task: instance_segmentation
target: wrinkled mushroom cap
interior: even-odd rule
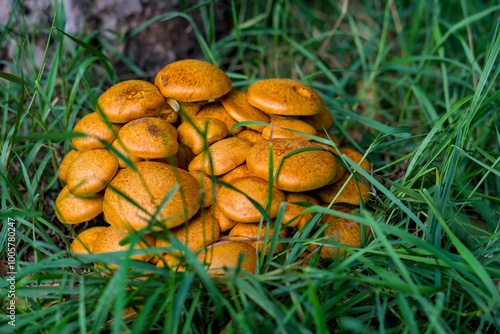
[[[61,162],[59,170],[59,178],[64,182],[66,182],[67,171],[69,167],[74,160],[74,159],[80,155],[80,152],[76,150],[70,150],[66,155]]]
[[[225,124],[221,121],[217,119],[197,117],[190,122],[184,122],[177,128],[178,134],[178,140],[188,146],[194,154],[198,154],[202,152],[205,145],[209,146],[211,144],[226,137],[227,135],[227,129]]]
[[[99,234],[94,243],[92,250],[92,254],[97,254],[113,252],[124,251],[128,250],[130,248],[130,244],[120,245],[120,242],[130,234],[116,229],[112,226],[108,226]],[[145,249],[154,247],[156,241],[155,237],[148,235],[144,235],[142,240],[134,245],[134,249]],[[152,258],[153,254],[151,253],[132,255],[130,259],[147,262]],[[113,265],[109,268],[117,268],[118,266]]]
[[[61,222],[69,224],[78,224],[92,219],[99,215],[103,210],[103,198],[101,195],[79,196],[72,195],[69,191],[68,186],[65,186],[61,191],[55,201],[56,211],[56,215]]]
[[[247,97],[248,102],[255,107],[269,114],[285,115],[292,116],[308,116],[318,114],[321,110],[323,105],[322,100],[318,93],[310,87],[300,82],[290,79],[264,79],[254,83],[248,88]]]
[[[116,173],[119,167],[118,162],[114,155],[108,149],[96,149],[81,153],[78,157],[76,157],[69,167],[66,174],[68,188],[74,195],[94,194],[104,189],[112,179]]]
[[[232,128],[237,122],[228,114],[226,110],[219,101],[216,101],[205,104],[197,115],[199,117],[213,118],[222,121],[226,126],[228,134],[231,134],[231,130],[235,134],[236,134],[242,131],[245,127],[237,127],[233,131]]]
[[[240,193],[227,187],[222,187],[218,190],[216,201],[218,206],[225,215],[234,221],[248,223],[255,222],[259,222],[262,217],[261,213],[247,197],[251,198],[262,207],[265,206],[269,191],[269,187],[268,182],[256,177],[247,177],[234,180],[228,183],[243,193]],[[278,212],[279,206],[281,202],[285,201],[285,196],[283,192],[272,186],[272,194],[269,209],[270,218],[275,218]]]
[[[130,122],[123,126],[118,135],[127,149],[131,154],[144,159],[161,159],[176,154],[178,150],[177,131],[171,124],[158,118],[148,117],[144,117]]]
[[[238,122],[249,121],[257,121],[267,123],[269,123],[270,119],[269,115],[256,108],[248,103],[247,98],[247,93],[236,89],[234,89],[220,99],[223,106],[226,110],[230,116]],[[261,132],[264,127],[263,125],[245,125],[249,128]]]
[[[122,125],[114,124],[107,125],[104,120],[100,118],[98,114],[95,112],[85,116],[76,123],[73,129],[73,133],[81,133],[87,135],[83,137],[75,137],[71,140],[74,147],[81,152],[106,147],[102,141],[106,142],[110,144],[116,139],[115,135],[120,129]],[[113,130],[109,127],[113,127]]]
[[[155,84],[160,90],[165,97],[179,101],[190,102],[204,101],[219,98],[231,90],[232,86],[231,80],[224,71],[214,65],[203,61],[191,59],[187,59],[174,62],[166,66],[156,75]]]
[[[97,111],[101,111],[109,121],[116,123],[125,123],[139,118],[158,115],[159,113],[163,112],[169,108],[166,100],[162,95],[156,86],[148,82],[140,80],[129,80],[116,84],[103,93],[98,99],[97,104]]]
[[[275,139],[271,142],[265,141],[257,143],[248,151],[247,158],[247,166],[252,174],[265,180],[268,180],[269,174],[269,165],[270,145],[272,142],[273,148],[273,175],[275,175],[281,160],[283,161],[274,184],[275,187],[282,190],[292,192],[300,192],[312,190],[319,188],[329,183],[336,175],[337,165],[337,161],[331,152],[323,150],[314,149],[320,146],[315,143],[294,139]],[[298,149],[309,148],[310,146],[315,150],[307,150],[296,153],[285,158],[285,155]]]
[[[198,261],[209,264],[208,273],[214,276],[224,276],[225,274],[224,268],[237,268],[241,256],[245,257],[241,263],[240,269],[255,274],[255,267],[256,261],[255,248],[254,248],[247,244],[242,242],[222,242],[213,245],[203,252],[198,255]]]
[[[312,135],[316,135],[317,131],[313,127],[306,123],[298,119],[294,118],[277,116],[273,116],[271,122],[272,125],[264,127],[262,131],[262,137],[265,139],[277,138],[282,138],[299,139],[307,141],[311,141],[311,138],[305,136],[288,130],[293,130],[301,132]]]
[[[248,140],[235,137],[231,137],[219,141],[211,145],[208,150],[206,150],[199,154],[189,163],[188,170],[191,171],[198,170],[210,175],[213,167],[213,175],[221,175],[230,171],[245,162],[248,151],[252,145]]]
[[[211,214],[210,210],[204,210],[192,218],[186,223],[171,230],[172,234],[184,245],[192,252],[197,252],[206,246],[218,239],[220,235],[220,227],[216,218]],[[172,245],[167,241],[166,238],[156,238],[156,247],[168,247]]]
[[[200,205],[200,189],[198,180],[186,171],[161,162],[145,161],[136,163],[137,173],[129,168],[121,169],[107,188],[104,197],[104,212],[109,223],[119,230],[126,231],[136,230],[147,227],[150,216],[155,214],[159,207],[175,186],[180,187],[156,215],[156,221],[162,221],[166,227],[173,228],[185,222],[196,213]],[[153,230],[161,230],[161,226],[153,226]],[[129,201],[130,200],[140,205],[141,209]],[[122,196],[119,192],[123,193],[129,200]]]
[[[78,234],[71,244],[70,247],[70,252],[74,253],[83,254],[87,254],[92,252],[93,245],[96,239],[106,228],[102,226],[96,226],[87,229]]]

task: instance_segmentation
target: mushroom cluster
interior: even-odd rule
[[[263,247],[262,237],[274,235],[273,222],[284,202],[286,206],[278,236],[290,236],[293,229],[303,229],[315,214],[303,211],[311,205],[349,204],[334,207],[337,211],[348,212],[370,196],[366,180],[352,175],[341,157],[345,156],[365,170],[370,170],[370,165],[360,152],[340,147],[338,139],[328,131],[334,122],[331,114],[316,91],[303,83],[289,79],[262,79],[251,84],[246,92],[233,88],[230,77],[218,67],[200,60],[182,60],[167,65],[157,74],[153,84],[142,80],[131,80],[118,83],[98,97],[96,111],[81,118],[74,127],[74,133],[82,134],[71,139],[74,149],[67,153],[60,165],[59,177],[66,184],[55,201],[56,215],[62,223],[76,224],[88,221],[102,213],[109,227],[92,227],[79,234],[69,249],[76,253],[102,253],[127,249],[120,242],[132,232],[145,229],[149,234],[134,248],[171,247],[174,242],[197,254],[199,260],[207,264],[209,272],[215,275],[222,274],[221,268],[237,266],[240,255],[245,254],[241,268],[253,273],[255,269],[255,251]],[[360,223],[325,214],[316,229],[325,224],[323,240],[354,246],[360,246],[362,238]],[[134,259],[182,270],[183,250],[175,250],[156,255],[145,251]],[[321,248],[321,257],[342,256],[343,247],[335,248],[330,244]],[[273,252],[286,252],[286,243],[278,243]]]

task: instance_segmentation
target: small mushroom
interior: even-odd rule
[[[333,124],[333,118],[331,113],[323,104],[323,106],[319,113],[313,116],[304,116],[300,118],[303,121],[307,123],[313,127],[319,132],[322,132],[331,128]]]
[[[230,116],[226,110],[219,101],[213,101],[215,102],[210,102],[203,106],[203,107],[197,115],[197,117],[201,117],[212,118],[217,119],[223,122],[226,126],[228,135],[232,133],[236,134],[244,130],[244,127],[238,127],[233,130],[232,131],[232,127],[238,123]]]
[[[252,144],[257,144],[255,143],[263,141],[265,140],[261,133],[254,130],[248,129],[246,129],[235,135],[239,138],[241,138],[249,140]]]
[[[122,125],[114,124],[109,125],[95,112],[87,115],[77,122],[73,129],[73,133],[80,133],[86,135],[82,137],[75,137],[71,140],[74,147],[81,152],[106,147],[103,141],[110,144],[116,139],[115,135],[120,129]]]
[[[269,123],[270,119],[269,115],[249,104],[247,100],[247,93],[236,89],[233,89],[227,94],[223,96],[220,100],[222,104],[230,116],[238,122],[251,121],[257,121],[267,123]],[[259,132],[263,131],[264,125],[245,125],[249,128]]]
[[[294,202],[308,202],[314,205],[319,205],[319,202],[312,196],[301,193],[286,193],[286,200],[288,203],[283,217],[282,224],[292,228],[294,227],[301,228],[310,220],[314,217],[314,213],[310,213],[302,214],[303,211],[307,209],[307,207],[298,204],[294,204]]]
[[[203,202],[201,206],[202,208],[206,208],[210,206],[214,203],[214,183],[211,177],[199,171],[190,171],[189,173],[198,181],[200,185],[200,189],[203,193]]]
[[[116,123],[126,123],[139,118],[157,115],[161,113],[170,113],[173,111],[169,107],[166,100],[162,95],[156,86],[146,81],[138,80],[127,80],[114,85],[104,92],[98,99],[96,108],[98,112],[102,112],[109,121]]]
[[[103,210],[103,198],[100,194],[96,195],[77,196],[70,193],[67,185],[61,191],[55,201],[56,215],[61,222],[69,224],[78,224],[92,219],[99,215]]]
[[[249,170],[246,164],[244,164],[237,167],[229,172],[225,174],[221,177],[219,179],[224,182],[228,183],[238,178],[247,177],[253,176]]]
[[[248,103],[266,113],[271,114],[289,116],[307,116],[319,114],[323,106],[322,100],[318,93],[310,87],[300,82],[290,79],[273,79],[256,80],[248,89],[247,96]]]
[[[267,224],[263,224],[261,227],[259,223],[237,223],[231,230],[229,234],[230,238],[226,239],[229,240],[240,241],[248,244],[254,248],[261,250],[265,243],[267,245],[266,250],[266,254],[268,254],[270,246],[270,240],[273,235],[274,231],[273,227]],[[283,250],[283,243],[277,243],[273,253],[275,254]],[[288,234],[288,229],[284,228],[280,233],[280,237],[285,238]],[[267,228],[267,241],[264,240],[266,233]]]
[[[106,149],[94,149],[96,150],[85,151],[75,158],[69,167],[66,174],[67,183],[69,191],[75,195],[94,194],[104,189],[113,178],[115,175],[119,167],[118,162],[114,155]]]
[[[218,205],[214,205],[213,208],[213,212],[215,217],[219,223],[220,229],[221,232],[225,232],[233,228],[237,223],[236,221],[232,220],[223,213],[220,209]]]
[[[119,164],[119,168],[124,168],[129,167],[129,163],[133,164],[140,161],[144,160],[144,159],[131,154],[130,153],[123,143],[120,143],[120,139],[119,141],[118,139],[113,142],[111,146],[119,153],[124,157],[128,159],[128,160],[128,164],[125,160],[122,160],[115,152],[111,151],[111,152],[117,159]]]
[[[80,152],[76,150],[71,150],[66,155],[61,162],[59,169],[59,177],[62,181],[66,183],[66,181],[67,171],[69,167],[75,159],[77,157],[80,155]]]
[[[253,203],[248,199],[250,198],[264,208],[269,194],[269,187],[268,182],[256,177],[246,177],[233,180],[229,184],[241,192],[238,192],[227,187],[221,187],[218,192],[216,200],[219,207],[226,216],[235,221],[244,223],[259,222],[262,217],[261,213]],[[280,203],[286,200],[283,192],[272,186],[271,200],[269,204],[269,212],[270,218],[276,218]]]
[[[85,230],[78,234],[71,244],[70,247],[70,252],[80,254],[87,254],[91,253],[94,243],[97,238],[106,228],[102,226],[96,226]]]
[[[225,268],[237,268],[240,263],[240,269],[255,275],[256,256],[255,253],[255,248],[243,242],[221,242],[209,246],[209,248],[198,255],[198,261],[208,264],[207,272],[213,276],[225,276]],[[239,263],[242,256],[243,260]]]
[[[179,141],[191,148],[191,150],[194,154],[198,154],[202,152],[205,146],[208,146],[213,143],[226,137],[227,133],[226,125],[221,121],[217,119],[196,117],[190,122],[184,122],[177,128]]]
[[[288,130],[293,130],[301,132],[312,135],[316,135],[317,131],[313,127],[306,123],[298,119],[289,117],[277,116],[273,116],[271,119],[271,125],[265,127],[262,131],[262,136],[264,139],[279,138],[302,139],[301,140],[309,141],[312,139],[305,136]]]

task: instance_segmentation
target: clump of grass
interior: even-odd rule
[[[353,215],[373,232],[362,248],[345,247],[347,257],[325,261],[314,255],[309,266],[293,265],[309,243],[321,244],[310,228],[285,241],[286,251],[260,259],[257,276],[228,270],[227,278],[215,280],[208,276],[193,254],[186,252],[187,271],[179,272],[158,269],[151,264],[120,260],[124,253],[117,253],[105,258],[96,255],[68,256],[67,248],[73,234],[72,228],[57,222],[52,204],[60,188],[57,172],[60,159],[70,148],[71,130],[77,119],[94,109],[96,97],[119,79],[103,50],[110,50],[112,43],[96,36],[69,36],[63,32],[64,17],[59,11],[50,27],[27,27],[22,16],[12,14],[7,26],[2,27],[0,43],[18,46],[10,58],[0,62],[10,73],[0,73],[2,120],[0,150],[1,217],[3,221],[0,244],[3,259],[7,248],[7,217],[16,219],[17,257],[19,268],[16,278],[17,314],[15,329],[2,321],[0,330],[32,332],[132,332],[163,331],[168,333],[235,332],[497,332],[500,327],[499,248],[500,133],[498,127],[500,33],[498,23],[500,5],[464,1],[452,6],[430,1],[407,4],[392,1],[364,4],[346,1],[342,4],[298,1],[244,1],[227,3],[233,30],[218,41],[214,34],[214,3],[205,3],[178,13],[164,13],[130,33],[131,38],[150,23],[179,16],[190,21],[206,59],[226,69],[236,86],[244,89],[255,80],[268,77],[286,77],[300,80],[314,87],[335,115],[334,128],[345,145],[365,152],[373,167],[373,174],[352,166],[353,171],[371,181],[374,196]],[[106,272],[91,265],[95,261],[121,264],[120,268],[110,276],[95,275]],[[48,43],[40,66],[34,58],[34,41],[41,38]],[[349,215],[313,206],[307,210],[318,213],[311,223],[317,223],[324,212],[353,218]],[[122,312],[130,306],[138,312],[137,318],[123,319]],[[198,28],[190,15],[199,10],[204,23]],[[7,282],[2,279],[0,293],[5,297]],[[128,63],[131,73],[142,73]]]

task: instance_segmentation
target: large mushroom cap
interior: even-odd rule
[[[215,276],[221,276],[225,275],[224,268],[237,268],[241,257],[243,257],[243,261],[241,261],[241,269],[251,273],[255,275],[255,267],[256,261],[255,248],[245,243],[239,242],[221,242],[211,246],[205,251],[198,255],[198,261],[209,264],[208,273]]]
[[[228,183],[240,191],[240,193],[227,187],[221,187],[217,194],[217,204],[225,215],[234,221],[247,223],[254,222],[259,222],[262,217],[261,213],[247,197],[258,203],[261,207],[265,208],[266,203],[269,193],[269,187],[268,182],[256,177],[247,177],[234,180]],[[285,196],[283,192],[273,187],[272,188],[272,194],[269,206],[269,214],[271,218],[276,217],[281,202],[285,201]]]
[[[292,116],[306,116],[318,114],[321,110],[323,105],[322,100],[318,93],[310,87],[300,82],[290,79],[264,79],[251,84],[247,93],[247,99],[250,104],[259,109],[269,114],[285,115]]]
[[[56,211],[56,215],[61,222],[69,224],[78,224],[93,219],[103,211],[103,197],[100,195],[95,195],[82,197],[73,195],[69,191],[68,186],[65,186],[61,191],[55,201]]]
[[[158,118],[148,117],[144,117],[130,122],[123,126],[119,132],[119,136],[126,148],[131,154],[144,159],[161,159],[176,154],[179,148],[177,139],[178,135],[177,131],[174,126],[163,120]]]
[[[147,227],[151,216],[157,213],[156,220],[163,222],[166,227],[173,228],[185,222],[195,214],[200,206],[200,189],[199,182],[188,172],[161,162],[148,161],[136,162],[137,173],[129,168],[121,169],[106,190],[104,198],[104,213],[110,223],[118,229],[125,231],[136,230]],[[179,188],[167,202],[163,203],[165,199],[177,185]],[[161,230],[161,226],[153,226],[153,230]],[[157,214],[159,206],[163,205],[161,209]]]
[[[191,59],[187,59],[174,62],[164,67],[157,75],[155,79],[155,84],[164,96],[178,101],[191,102],[203,101],[218,98],[222,96],[231,90],[232,84],[231,80],[224,71],[214,65],[203,61]]]
[[[272,142],[268,141],[258,142],[248,151],[247,158],[247,166],[252,174],[265,180],[268,180],[269,176],[270,161],[269,160],[271,142],[273,146],[272,150],[273,156],[273,175],[275,174],[280,163],[283,160],[277,177],[275,181],[274,186],[279,189],[291,192],[300,192],[312,190],[319,188],[329,183],[336,176],[337,166],[337,161],[334,156],[330,151],[316,149],[322,147],[315,143],[294,139],[274,139]],[[285,158],[285,155],[293,151],[305,148],[312,148],[312,150],[305,150],[291,155]]]
[[[129,80],[116,84],[103,93],[98,99],[97,104],[97,110],[102,112],[106,116],[109,121],[116,123],[125,123],[138,118],[156,115],[166,110],[170,110],[166,100],[162,95],[156,86],[148,82],[140,80]]]
[[[61,162],[59,170],[59,177],[62,181],[66,183],[67,170],[72,163],[80,154],[80,152],[76,150],[70,150],[66,155]]]

